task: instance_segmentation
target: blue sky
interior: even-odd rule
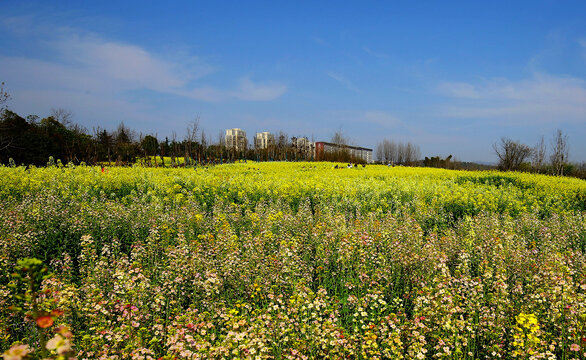
[[[464,161],[496,161],[492,147],[503,135],[533,146],[543,134],[547,145],[558,127],[569,135],[571,161],[586,161],[586,65],[586,1],[416,1],[406,2],[264,1],[174,1],[169,3],[142,1],[37,1],[1,1],[0,7],[0,79],[13,97],[7,106],[22,115],[48,116],[52,108],[63,108],[73,112],[73,120],[91,130],[97,126],[113,130],[121,122],[140,132],[182,138],[190,122],[199,115],[201,126],[214,141],[225,128],[240,127],[247,131],[250,140],[256,131],[284,131],[291,136],[303,136],[326,141],[340,128],[355,145],[373,147],[384,138],[418,144],[423,156],[450,155]]]

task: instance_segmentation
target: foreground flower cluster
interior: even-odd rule
[[[187,359],[210,358],[271,359],[514,359],[586,359],[586,182],[525,174],[477,173],[371,166],[355,169],[333,169],[332,164],[271,164],[240,164],[204,169],[192,169],[94,168],[0,169],[0,349],[5,359],[65,358],[92,359]],[[44,263],[49,270],[37,278],[29,269],[42,269]],[[34,279],[39,279],[38,288],[29,286]]]

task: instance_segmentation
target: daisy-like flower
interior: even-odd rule
[[[54,350],[60,355],[66,354],[67,352],[71,351],[71,345],[70,340],[63,337],[59,334],[56,334],[54,337],[47,342],[46,347],[49,350]]]
[[[29,346],[27,345],[14,345],[8,350],[2,354],[3,359],[6,360],[20,360],[24,358],[30,353],[32,352]]]

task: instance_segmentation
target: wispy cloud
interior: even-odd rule
[[[276,83],[254,83],[249,77],[245,77],[238,80],[238,85],[235,90],[221,90],[214,87],[207,86],[199,87],[186,91],[177,91],[176,94],[198,100],[210,102],[217,102],[231,100],[254,101],[268,101],[273,100],[283,95],[287,90],[287,85]]]
[[[405,128],[405,124],[400,117],[388,111],[377,109],[368,109],[366,110],[338,110],[327,112],[325,116],[328,118],[336,119],[345,123],[350,123],[356,126],[363,128],[366,126],[370,127],[375,124],[377,129],[382,129],[387,130],[392,129],[396,130]]]
[[[456,82],[447,82],[439,85],[438,88],[439,92],[447,96],[458,98],[476,99],[481,97],[476,87],[470,83]]]
[[[312,42],[313,42],[318,45],[323,46],[330,46],[329,43],[322,38],[317,36],[311,36],[310,38]]]
[[[268,101],[276,99],[287,91],[287,86],[276,82],[257,83],[246,77],[232,80],[232,87],[222,88],[211,84],[210,75],[218,72],[218,67],[210,64],[195,56],[175,56],[168,54],[158,54],[137,45],[111,40],[107,40],[95,34],[84,32],[78,29],[61,28],[55,31],[56,35],[41,41],[45,49],[44,53],[51,55],[43,58],[0,56],[3,65],[0,71],[2,78],[20,86],[38,90],[95,93],[101,96],[115,96],[127,91],[138,90],[145,90],[181,96],[202,101],[224,101],[228,100],[257,101]],[[0,18],[0,26],[15,33],[34,32],[34,28],[23,26],[30,23],[29,18]]]
[[[214,67],[196,59],[165,59],[135,45],[103,40],[95,37],[79,37],[60,41],[55,43],[55,48],[59,49],[63,60],[82,68],[95,76],[107,78],[120,83],[125,87],[140,87],[163,92],[182,87],[186,85],[188,81],[198,79],[213,72]],[[189,64],[190,60],[196,64]]]
[[[366,46],[363,46],[363,49],[367,54],[376,58],[387,60],[391,58],[391,56],[385,53],[375,51],[370,48]]]
[[[363,113],[359,119],[359,121],[378,125],[387,128],[395,128],[401,125],[401,120],[396,116],[384,111],[370,110]]]
[[[10,17],[4,17],[0,18],[0,27],[5,30],[18,35],[22,35],[26,34],[30,32],[34,25],[33,18],[30,16],[14,16]]]
[[[466,118],[492,118],[496,120],[546,122],[550,121],[572,123],[586,123],[586,82],[579,78],[555,76],[543,73],[535,73],[531,78],[522,80],[514,81],[506,79],[495,79],[487,80],[477,83],[447,82],[439,85],[437,89],[440,94],[453,99],[451,103],[444,105],[440,115],[445,117]]]
[[[267,101],[275,99],[284,94],[287,90],[287,85],[276,83],[255,83],[247,77],[240,79],[238,88],[239,89],[230,93],[233,97],[240,100],[257,101]]]
[[[582,57],[586,59],[586,39],[580,39],[577,41],[580,46],[581,46],[582,50]]]
[[[348,89],[349,90],[356,92],[360,92],[360,91],[354,84],[354,83],[342,75],[337,73],[332,72],[328,72],[327,75],[332,79],[338,82]]]

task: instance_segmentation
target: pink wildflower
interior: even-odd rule
[[[71,351],[71,345],[70,340],[66,339],[59,334],[56,334],[54,337],[47,342],[46,347],[49,350],[54,350],[60,355],[66,354],[67,352]]]
[[[3,359],[6,360],[20,360],[27,356],[28,354],[32,352],[29,346],[27,345],[14,345],[8,350],[2,354]]]

